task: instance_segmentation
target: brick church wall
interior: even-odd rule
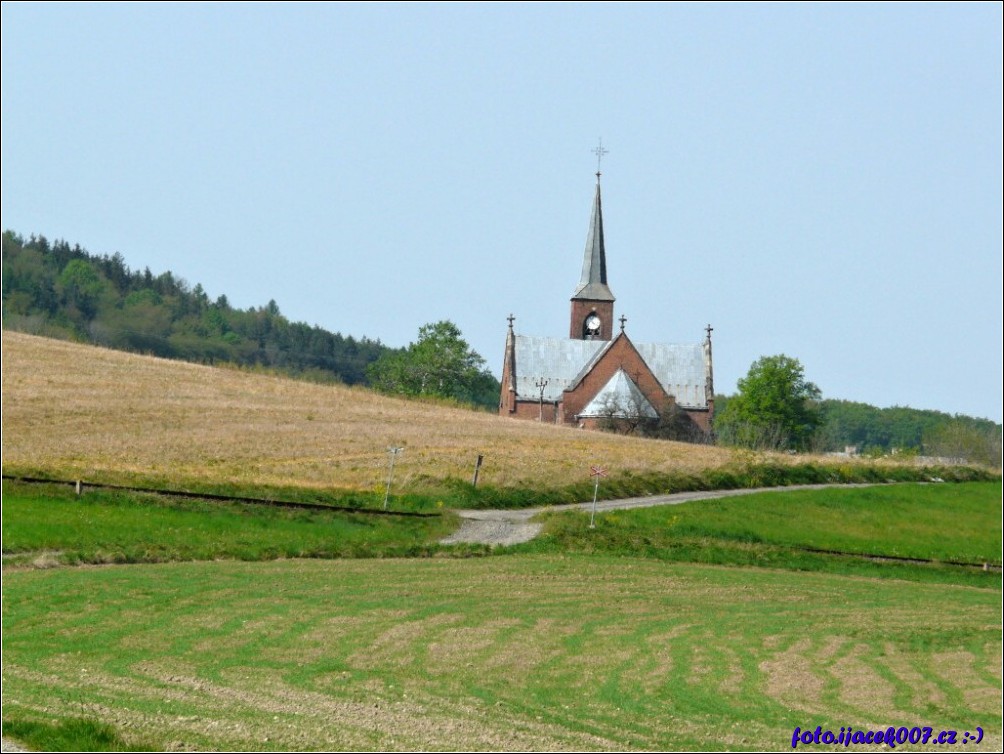
[[[564,422],[578,425],[577,416],[616,373],[619,369],[623,369],[637,384],[641,391],[657,411],[661,411],[669,397],[625,335],[618,338],[600,360],[575,388],[564,393],[563,406]]]
[[[509,415],[521,419],[537,421],[540,420],[546,423],[555,423],[558,411],[556,405],[552,402],[544,402],[542,406],[539,401],[525,400],[520,400],[516,402],[515,411]]]
[[[687,409],[683,409],[700,429],[706,434],[710,434],[711,430],[711,425],[713,414],[713,406],[709,404],[709,410]]]

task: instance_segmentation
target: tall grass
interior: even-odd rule
[[[150,751],[152,746],[143,741],[126,741],[112,725],[88,718],[68,718],[53,722],[19,716],[16,713],[3,718],[3,736],[16,739],[34,751],[83,752]]]

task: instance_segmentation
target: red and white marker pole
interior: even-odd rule
[[[597,466],[591,466],[591,471],[590,475],[595,479],[594,490],[594,496],[592,505],[592,509],[590,521],[590,527],[591,529],[595,528],[594,520],[595,516],[599,482],[601,477],[607,476],[607,472],[604,468]]]

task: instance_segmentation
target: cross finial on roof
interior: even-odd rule
[[[626,316],[622,314],[620,318],[619,319],[620,325],[620,329],[622,333],[625,331],[625,325],[627,320]]]
[[[706,326],[707,339],[710,341],[711,338],[711,334],[714,328],[712,327],[710,323]]]
[[[513,323],[515,319],[514,315],[510,314],[507,319],[509,324],[509,330],[513,329]]]
[[[604,155],[608,154],[608,150],[602,147],[602,139],[600,136],[598,146],[591,151],[597,156],[597,170],[596,175],[599,180],[601,173],[601,162]]]

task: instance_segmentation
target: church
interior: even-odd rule
[[[626,317],[615,320],[614,296],[608,284],[601,198],[600,177],[598,173],[580,280],[572,295],[568,338],[519,335],[514,330],[514,317],[510,315],[504,356],[499,412],[503,416],[585,428],[636,427],[640,422],[657,423],[672,415],[674,421],[683,421],[694,429],[690,436],[710,434],[714,403],[711,337],[712,328],[708,325],[704,342],[689,344],[634,343],[626,332]]]

